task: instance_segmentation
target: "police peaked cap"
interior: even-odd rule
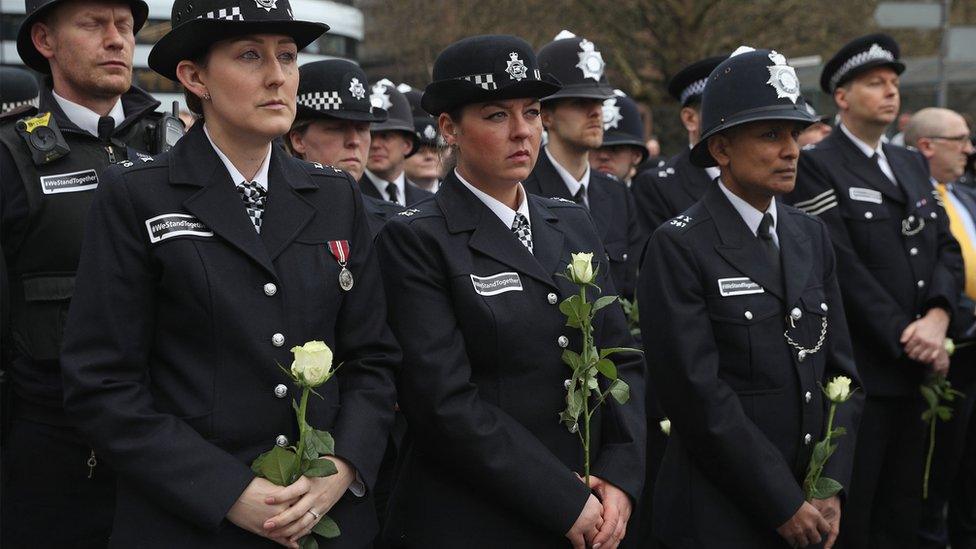
[[[644,129],[637,104],[633,99],[620,92],[603,102],[603,118],[604,134],[602,146],[630,145],[639,148],[642,155],[640,162],[643,163],[649,155],[645,142]]]
[[[753,50],[735,54],[717,66],[710,75],[702,97],[701,112],[702,138],[691,150],[691,162],[700,167],[715,166],[716,162],[709,152],[707,143],[709,138],[730,128],[747,123],[766,120],[790,120],[808,125],[817,121],[817,117],[809,113],[800,91],[800,84],[793,68],[786,64],[786,58],[772,50]]]
[[[391,131],[399,131],[407,135],[411,142],[412,146],[407,156],[414,154],[419,146],[415,132],[410,104],[405,95],[401,92],[390,82],[384,79],[372,86],[369,91],[369,98],[374,108],[386,109],[388,115],[387,120],[371,125],[370,132]]]
[[[39,86],[34,76],[26,69],[4,65],[0,70],[0,114],[28,105],[38,106],[39,96]]]
[[[330,28],[323,23],[295,20],[288,0],[176,0],[171,11],[171,30],[154,45],[148,57],[148,66],[165,77],[177,82],[176,68],[180,61],[195,59],[206,53],[210,46],[219,41],[248,34],[278,34],[292,37],[300,51]]]
[[[833,94],[834,90],[855,77],[870,69],[881,66],[887,66],[900,75],[905,69],[905,65],[899,60],[900,54],[900,47],[893,38],[885,34],[878,33],[860,37],[853,40],[841,48],[825,65],[821,74],[820,83],[821,89],[828,94]]]
[[[668,83],[668,93],[684,107],[700,99],[710,74],[721,62],[728,58],[727,55],[711,57],[697,61],[681,69]]]
[[[433,68],[433,82],[427,86],[422,98],[422,108],[433,116],[472,103],[521,98],[541,98],[557,92],[560,88],[559,81],[541,71],[535,54],[530,45],[520,38],[508,35],[480,35],[466,38],[451,44],[438,55]]]
[[[555,40],[544,46],[537,54],[541,72],[552,74],[562,85],[561,90],[542,99],[546,101],[563,98],[589,98],[605,100],[613,96],[613,89],[608,83],[605,70],[606,66],[601,53],[595,44],[581,37],[572,37]]]
[[[365,122],[382,122],[388,118],[385,110],[372,107],[369,96],[370,88],[365,72],[354,62],[342,59],[329,59],[305,64],[299,68],[300,76],[297,98],[297,118],[318,118],[322,117]]]
[[[56,7],[65,3],[70,0],[25,0],[25,7],[26,17],[19,27],[17,39],[17,51],[24,64],[39,72],[47,74],[51,72],[48,60],[34,47],[31,37],[31,29],[35,23],[41,20]],[[133,16],[134,23],[133,28],[133,34],[137,33],[142,27],[147,19],[149,10],[148,5],[144,0],[128,0]]]

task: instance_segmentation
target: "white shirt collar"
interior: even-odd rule
[[[370,181],[379,192],[383,200],[388,198],[387,187],[389,182],[380,177],[369,170],[365,169],[366,174]],[[406,206],[405,189],[406,184],[405,179],[405,172],[401,171],[398,177],[392,181],[397,187],[397,197],[399,205]]]
[[[268,191],[268,177],[271,152],[271,144],[268,145],[268,151],[262,164],[255,176],[253,180],[251,180],[240,173],[230,160],[213,141],[204,122],[203,130],[208,140],[216,153],[225,166],[235,186],[239,185],[246,181],[252,181],[264,190]]]
[[[713,167],[708,167],[704,168],[705,172],[708,174],[709,178],[713,181],[720,176],[721,172],[720,168],[715,166],[711,166]]]
[[[758,235],[758,230],[765,213],[771,213],[773,220],[773,224],[771,231],[775,244],[779,245],[777,232],[778,222],[776,203],[775,199],[772,200],[769,207],[766,212],[761,212],[743,199],[730,191],[720,179],[719,182],[719,187],[723,193],[728,199],[739,214],[750,230],[754,235]]]
[[[870,158],[877,153],[880,157],[885,158],[882,146],[882,141],[879,140],[879,142],[876,148],[872,148],[867,144],[855,135],[842,123],[838,125],[842,131],[862,152],[866,156]]]
[[[581,186],[584,188],[584,201],[588,206],[588,186],[590,178],[590,167],[588,163],[581,179],[577,181],[552,155],[545,146],[544,150],[557,172],[564,181],[569,191],[571,196],[575,196]]]
[[[52,94],[66,116],[70,120],[81,129],[88,132],[98,138],[98,122],[101,116],[88,108],[76,103],[62,97],[52,90]],[[119,98],[109,113],[109,116],[114,119],[116,127],[120,126],[125,118],[121,98]]]
[[[466,187],[496,215],[507,228],[511,229],[514,223],[517,213],[524,215],[531,226],[531,221],[525,193],[521,183],[517,184],[518,188],[519,204],[517,210],[513,210],[509,207],[501,202],[473,186],[462,177],[459,172],[455,169],[454,173],[462,184]]]

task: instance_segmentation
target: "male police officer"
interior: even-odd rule
[[[636,276],[636,258],[640,244],[640,232],[633,199],[623,183],[600,172],[591,171],[587,154],[601,146],[603,138],[602,103],[613,96],[613,91],[608,84],[604,73],[605,63],[600,52],[592,42],[581,37],[558,38],[544,47],[537,53],[541,71],[555,76],[564,85],[560,91],[542,100],[542,121],[548,133],[548,143],[540,153],[534,170],[523,183],[526,192],[546,197],[556,197],[573,200],[588,207],[609,257],[611,274],[617,289],[623,297],[632,298]]]
[[[701,125],[700,102],[709,74],[720,63],[728,56],[714,56],[688,65],[672,78],[668,86],[669,94],[681,104],[680,117],[688,135],[689,147],[668,161],[666,165],[658,169],[650,169],[637,176],[632,187],[638,209],[638,214],[645,231],[651,233],[665,221],[679,214],[699,200],[710,186],[711,181],[718,177],[718,169],[714,167],[702,168],[692,165],[689,158],[691,148],[699,141]]]
[[[433,193],[437,192],[443,167],[441,154],[446,151],[444,140],[439,131],[437,120],[424,110],[420,104],[422,93],[418,90],[408,89],[403,92],[410,103],[413,117],[415,133],[418,143],[417,151],[405,160],[405,171],[407,180],[413,183],[418,187]],[[405,83],[400,86],[405,87]]]
[[[414,185],[405,178],[405,159],[416,152],[418,144],[409,103],[406,98],[389,80],[383,79],[371,88],[370,101],[374,107],[384,109],[388,112],[388,118],[371,126],[371,141],[365,175],[359,180],[363,194],[390,201],[403,206],[409,206],[433,194]]]
[[[867,397],[842,535],[845,547],[915,547],[919,514],[924,433],[918,386],[931,371],[944,374],[949,364],[943,342],[961,289],[962,264],[958,245],[950,233],[947,216],[931,184],[925,160],[916,152],[883,143],[880,137],[899,112],[898,76],[903,70],[896,41],[881,34],[858,38],[846,45],[826,63],[821,76],[821,89],[833,96],[842,120],[830,136],[801,154],[795,190],[787,200],[827,223],[837,256],[838,276],[848,315],[856,359]]]
[[[30,72],[22,68],[5,66],[0,68],[0,117],[6,118],[15,114],[25,111],[31,107],[37,107],[39,99],[39,90],[36,79]]]
[[[588,157],[591,168],[614,177],[623,182],[629,188],[638,168],[649,156],[645,141],[643,125],[636,102],[620,90],[614,90],[614,96],[604,101],[602,109],[603,115],[604,134],[602,144],[599,148],[590,151]]]
[[[12,421],[5,435],[2,539],[4,547],[49,545],[98,546],[107,542],[114,506],[114,475],[76,433],[62,409],[61,377],[58,361],[63,324],[73,289],[84,220],[102,169],[114,161],[141,161],[134,150],[154,152],[166,134],[154,110],[160,104],[131,84],[134,36],[146,20],[148,8],[142,0],[27,0],[27,15],[18,32],[17,49],[25,65],[45,75],[37,111],[0,121],[0,194],[2,198],[2,246],[7,259],[11,288],[11,345],[3,345],[14,394]]]
[[[834,545],[840,516],[839,496],[807,502],[801,485],[816,442],[824,436],[828,403],[820,389],[835,375],[857,380],[837,279],[833,253],[824,223],[793,208],[777,204],[776,197],[793,189],[799,148],[796,139],[802,129],[814,121],[801,104],[799,80],[783,56],[773,51],[741,48],[712,72],[702,100],[702,138],[689,155],[696,166],[720,166],[721,175],[699,202],[657,230],[647,244],[638,289],[644,343],[653,379],[673,427],[655,491],[654,533],[668,548],[772,548],[804,546],[826,539],[826,548]],[[822,473],[848,487],[862,394],[858,393],[838,408],[832,427],[842,426],[848,431]]]

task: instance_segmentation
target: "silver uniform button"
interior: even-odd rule
[[[280,399],[286,397],[288,389],[286,385],[282,384],[275,385],[274,392],[275,396]]]
[[[937,214],[936,212],[932,212],[931,211],[930,216],[932,219],[936,219],[937,218]]]
[[[553,305],[557,303],[558,299],[558,296],[554,293],[549,293],[547,296],[547,300],[549,304]]]
[[[822,311],[827,312],[828,310],[828,305],[824,302],[823,301],[820,305],[820,307]]]
[[[915,221],[915,216],[911,215],[908,218],[909,223],[914,223]]]
[[[924,280],[921,280],[917,281],[917,286],[918,288],[922,288],[925,286],[925,282]]]
[[[811,401],[812,397],[812,393],[810,391],[806,391],[804,395],[804,399],[805,403],[809,403]]]
[[[796,307],[792,309],[790,313],[790,317],[794,320],[799,320],[802,316],[802,311],[798,308]]]
[[[744,312],[744,316],[747,320],[751,320],[753,319],[753,315],[750,310],[749,312],[748,310]]]
[[[275,295],[277,291],[277,288],[275,284],[269,282],[264,285],[263,289],[265,294],[270,297]]]
[[[812,439],[812,435],[808,433],[804,437],[804,443],[805,445],[809,445],[811,443]]]
[[[562,335],[557,338],[557,342],[558,346],[562,348],[566,348],[568,346],[569,342],[568,338],[566,336]]]
[[[916,256],[918,253],[918,249],[917,247],[914,247],[910,248],[909,252],[911,256]]]
[[[869,211],[864,213],[864,217],[867,219],[872,219],[873,217],[873,213]]]
[[[628,255],[629,254],[625,253],[622,255],[622,259],[625,261],[629,260],[628,259]]]
[[[288,444],[288,438],[284,435],[278,435],[275,440],[275,444],[279,446],[280,447],[286,447]]]
[[[273,346],[277,347],[281,347],[284,343],[285,339],[283,334],[279,333],[274,333],[271,339]]]

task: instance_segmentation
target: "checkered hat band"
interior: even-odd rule
[[[495,80],[496,78],[495,74],[491,73],[487,73],[485,74],[480,74],[464,76],[460,78],[478,85],[486,90],[493,91],[498,89],[498,86]],[[541,80],[541,73],[537,70],[533,70],[534,80]],[[506,72],[502,78],[509,79],[513,79]]]
[[[836,87],[838,83],[850,72],[860,66],[874,60],[895,61],[895,57],[892,52],[879,47],[873,47],[866,51],[858,53],[846,61],[834,74],[830,80],[831,88]]]
[[[342,104],[342,100],[337,91],[330,91],[328,92],[314,92],[298,95],[297,100],[297,104],[317,110],[338,110]]]
[[[243,21],[244,19],[239,7],[235,6],[230,8],[224,8],[206,13],[197,18],[200,19],[213,19],[237,21]]]
[[[680,101],[683,105],[692,95],[702,95],[708,80],[706,76],[706,78],[695,81],[683,90],[680,95]]]
[[[39,98],[35,97],[35,98],[27,100],[11,102],[4,103],[0,103],[0,112],[5,112],[9,110],[17,108],[22,106],[29,105],[37,107],[39,103]]]

